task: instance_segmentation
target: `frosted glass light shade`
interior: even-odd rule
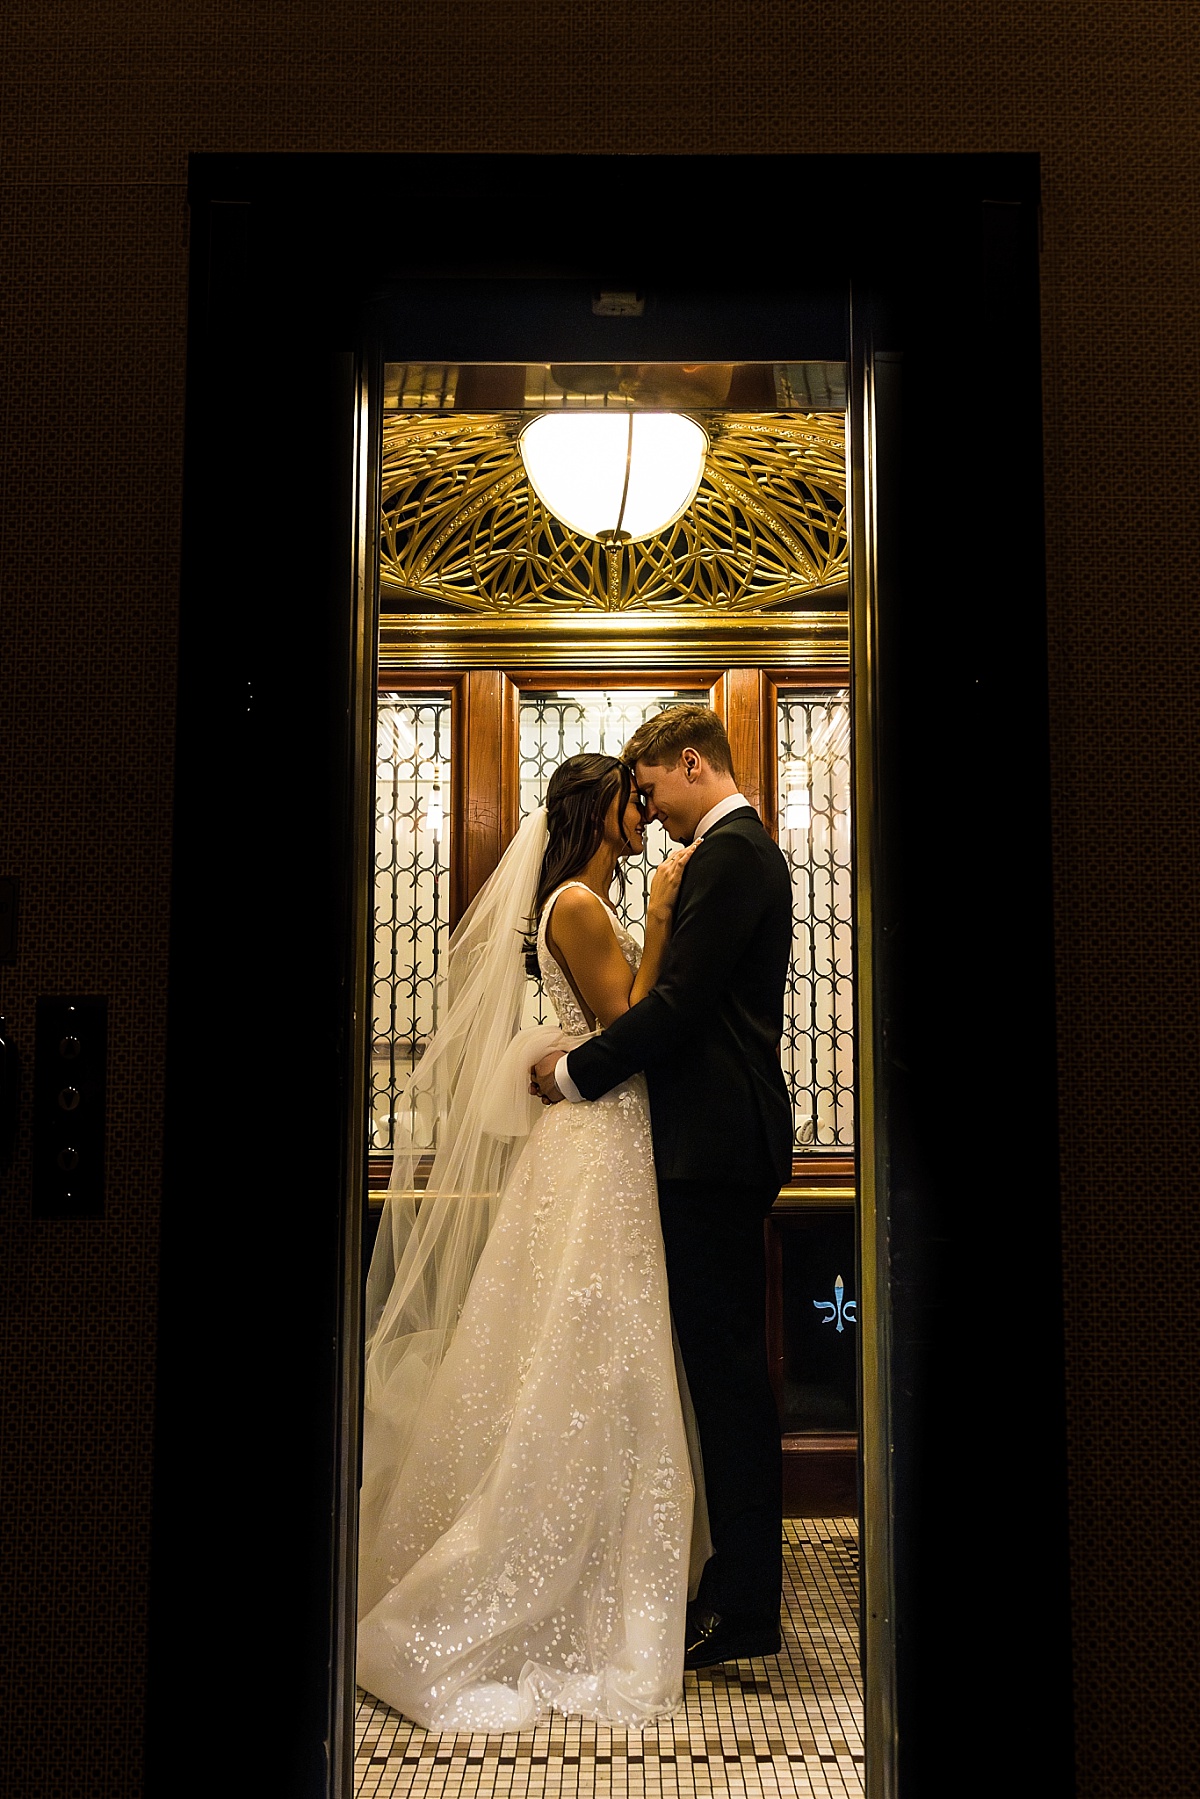
[[[641,539],[655,535],[675,521],[689,506],[699,485],[708,446],[707,434],[691,419],[675,413],[604,413],[545,413],[527,425],[518,440],[523,463],[533,489],[549,511],[572,531],[589,538]]]

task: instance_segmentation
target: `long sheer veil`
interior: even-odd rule
[[[541,1112],[540,1102],[528,1094],[528,1067],[557,1042],[570,1042],[556,1025],[520,1029],[527,980],[522,947],[548,834],[544,807],[525,819],[495,871],[467,910],[452,936],[437,987],[437,1022],[432,1039],[395,1102],[396,1142],[390,1185],[367,1279],[362,1541],[368,1554],[379,1511],[403,1468],[419,1412],[447,1349],[508,1179]],[[424,1192],[416,1190],[419,1164],[431,1139],[436,1146]]]

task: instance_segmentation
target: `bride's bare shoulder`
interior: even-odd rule
[[[603,913],[605,909],[604,903],[593,889],[581,882],[572,882],[559,888],[556,894],[551,896],[555,904],[555,909],[565,915],[570,912],[583,913],[596,909]]]
[[[561,939],[563,932],[588,936],[604,928],[611,932],[610,912],[598,895],[587,886],[579,884],[563,887],[552,897],[554,933]]]

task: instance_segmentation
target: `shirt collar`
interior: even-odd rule
[[[724,798],[703,815],[696,827],[692,841],[698,840],[715,824],[735,810],[748,807],[750,803],[741,793],[735,793]]]

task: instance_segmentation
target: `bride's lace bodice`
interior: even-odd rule
[[[584,1015],[567,978],[545,941],[550,914],[558,897],[567,887],[576,886],[587,887],[583,881],[568,881],[554,891],[544,905],[539,922],[537,938],[538,960],[545,993],[553,1008],[563,1030],[572,1035],[586,1034],[595,1027]],[[631,969],[636,972],[641,958],[641,947],[621,922],[612,908],[602,901],[609,915],[621,952]]]

